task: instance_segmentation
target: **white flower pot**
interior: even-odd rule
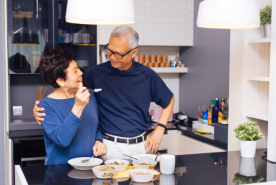
[[[257,141],[244,141],[240,140],[240,146],[241,152],[241,156],[247,158],[254,158],[255,156],[256,151]]]

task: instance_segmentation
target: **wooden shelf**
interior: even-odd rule
[[[157,73],[186,73],[188,72],[188,68],[187,67],[177,68],[170,68],[158,67],[154,68],[154,67],[150,69],[152,69]]]
[[[268,121],[269,117],[268,119],[268,116],[259,115],[255,114],[248,113],[247,112],[246,117],[251,118],[258,119],[259,120]]]
[[[260,38],[258,39],[252,39],[247,42],[249,43],[270,43],[271,42],[271,38]]]
[[[268,77],[263,77],[253,76],[249,76],[245,78],[249,81],[258,81],[269,82],[270,80],[270,78]]]

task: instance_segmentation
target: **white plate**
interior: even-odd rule
[[[69,164],[73,167],[78,170],[90,170],[94,167],[99,165],[103,163],[103,160],[102,160],[98,158],[94,158],[90,159],[90,165],[86,165],[84,166],[80,165],[81,161],[86,159],[86,160],[90,158],[91,157],[82,157],[78,158],[74,158],[68,161]]]
[[[156,154],[139,154],[131,156],[139,160],[155,160],[156,156]],[[157,158],[157,161],[160,161],[160,154]]]

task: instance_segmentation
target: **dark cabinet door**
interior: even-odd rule
[[[47,0],[8,0],[7,6],[8,32],[8,54],[9,74],[39,74],[39,61],[42,54],[56,47],[62,47],[62,48],[70,51],[75,54],[75,60],[83,71],[85,71],[89,68],[97,63],[96,52],[97,35],[96,34],[97,29],[96,25],[83,25],[66,23],[65,17],[67,1]]]
[[[54,5],[55,9],[54,10],[54,47],[60,47],[66,50],[70,51],[75,54],[75,60],[82,71],[84,72],[92,66],[97,64],[96,51],[97,53],[97,34],[96,36],[97,29],[96,25],[89,25],[75,24],[67,23],[65,19],[67,0],[59,1],[55,0]]]
[[[52,22],[53,18],[52,9],[53,1],[47,0],[7,0],[7,11],[8,45],[8,54],[9,74],[14,74],[23,73],[29,74],[38,72],[39,61],[40,57],[44,52],[53,48],[53,41]]]

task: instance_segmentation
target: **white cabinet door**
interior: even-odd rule
[[[134,0],[135,16],[135,23],[133,24],[129,24],[129,26],[130,26],[137,31],[140,37],[139,44],[139,45],[143,45],[144,43],[144,6],[145,0]],[[97,41],[99,45],[106,45],[109,41],[110,35],[113,29],[117,27],[119,25],[98,25],[97,28],[97,35],[98,41]],[[119,9],[118,11],[120,11]]]
[[[189,137],[182,135],[181,135],[178,141],[179,141],[179,146],[178,153],[179,151],[178,155],[193,154],[209,153],[224,152],[226,151],[222,149],[221,149],[205,143],[201,142]]]
[[[193,11],[194,13],[193,6],[194,6],[193,1],[194,0],[147,0],[145,2],[145,26],[144,41],[145,45],[153,45],[176,46],[193,46]]]

